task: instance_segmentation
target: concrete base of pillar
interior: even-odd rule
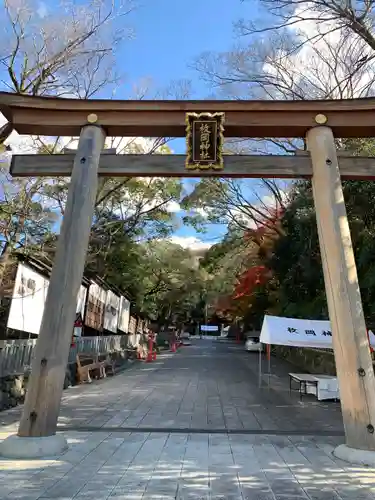
[[[0,444],[0,456],[12,459],[22,459],[45,458],[54,457],[61,454],[68,448],[68,444],[64,436],[60,434],[46,437],[21,437],[17,435],[12,435],[8,437],[2,442]]]
[[[362,450],[351,448],[346,445],[340,445],[334,449],[333,454],[336,457],[351,464],[356,464],[358,465],[375,467],[375,451]]]

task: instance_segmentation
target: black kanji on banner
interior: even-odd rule
[[[305,330],[306,335],[311,335],[316,336],[316,334],[314,330],[310,329],[309,330]]]
[[[298,330],[294,328],[290,327],[288,327],[287,331],[290,333],[298,333]]]

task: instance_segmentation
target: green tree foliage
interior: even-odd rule
[[[216,289],[217,297],[226,299],[223,308],[229,310],[232,318],[240,318],[247,324],[260,325],[264,314],[268,313],[291,317],[323,319],[328,317],[327,305],[319,246],[311,183],[307,181],[298,181],[293,184],[288,193],[288,197],[275,223],[277,230],[272,232],[269,224],[265,224],[266,232],[259,232],[260,226],[254,231],[238,231],[234,239],[228,235],[223,242],[211,248],[202,263],[210,272],[214,281],[222,284],[223,295]],[[374,261],[375,235],[375,184],[371,181],[343,181],[343,188],[359,279],[365,315],[368,326],[374,327],[375,322],[375,265]],[[256,265],[264,265],[269,271],[268,281],[250,290],[249,294],[244,293],[240,299],[235,299],[235,291],[240,288],[242,277]],[[339,141],[338,146],[351,151],[354,154],[374,155],[374,140],[355,140]],[[234,265],[233,251],[240,266],[226,268],[223,264],[228,257]]]
[[[313,318],[327,317],[327,311],[322,270],[317,235],[316,219],[313,204],[311,184],[307,182],[297,182],[291,195],[291,200],[282,218],[282,225],[286,235],[276,240],[271,259],[267,261],[268,267],[272,270],[277,289],[275,312],[290,317]]]
[[[260,179],[256,181],[249,179],[230,179],[202,178],[196,185],[193,191],[183,199],[183,207],[189,210],[193,209],[193,216],[186,216],[184,220],[188,223],[195,219],[204,226],[207,222],[217,224],[227,224],[233,237],[233,230],[245,231],[250,227],[255,227],[273,221],[276,210],[282,207],[284,203],[283,183],[267,179]],[[196,211],[202,216],[197,218]]]
[[[138,305],[148,314],[161,324],[174,321],[180,323],[189,322],[192,318],[192,312],[200,302],[205,283],[205,275],[200,268],[198,258],[192,250],[186,249],[167,240],[155,240],[137,245],[137,253],[138,265],[133,267],[130,271],[133,275],[132,279],[138,283],[136,293]]]
[[[374,92],[373,52],[374,48],[374,2],[315,0],[304,2],[297,0],[260,0],[260,6],[264,6],[268,14],[255,22],[241,20],[237,26],[242,37],[236,46],[221,53],[204,53],[196,60],[196,68],[204,80],[214,88],[218,96],[234,99],[274,99],[294,100],[317,99],[340,99],[372,96]],[[249,196],[249,192],[239,189],[239,181],[203,180],[185,202],[201,204],[211,222],[223,221],[242,229],[245,237],[248,228],[272,226],[275,214],[278,223],[272,236],[252,233],[251,238],[257,248],[255,259],[246,265],[247,248],[239,247],[245,268],[249,269],[256,264],[265,266],[270,272],[268,282],[252,291],[249,297],[244,296],[238,304],[230,294],[226,297],[226,306],[232,314],[243,319],[260,318],[267,312],[289,316],[319,318],[327,317],[327,308],[311,188],[309,182],[297,182],[286,190],[288,197],[282,195],[274,213],[268,214],[260,200]],[[344,192],[366,316],[369,325],[374,322],[374,279],[373,258],[375,217],[373,203],[375,188],[372,182],[355,181],[344,183]],[[239,142],[240,152],[293,154],[296,149],[307,148],[303,140],[271,139]],[[338,149],[351,149],[356,154],[374,155],[374,141],[362,140],[337,140]],[[217,266],[213,272],[220,272],[220,245],[209,252]],[[238,274],[232,292],[242,276]],[[263,213],[257,213],[260,205]]]
[[[223,241],[215,245],[208,250],[201,262],[201,266],[206,272],[206,276],[204,294],[204,304],[207,304],[207,311],[210,316],[218,312],[223,319],[232,319],[243,315],[239,308],[239,303],[234,301],[233,297],[241,275],[247,268],[258,262],[257,255],[257,248],[251,239],[245,237],[245,232],[238,227],[234,226],[229,229],[228,234],[224,237]],[[228,315],[228,309],[232,311]]]
[[[84,0],[78,4],[57,4],[51,12],[47,4],[40,5],[32,0],[18,1],[6,0],[0,17],[4,26],[3,44],[0,50],[0,61],[4,70],[0,75],[0,89],[21,94],[72,97],[83,99],[113,95],[119,82],[117,51],[120,45],[129,38],[128,16],[134,7],[132,1]],[[167,238],[176,227],[175,213],[181,200],[182,186],[180,179],[146,178],[99,178],[99,183],[86,266],[86,272],[92,275],[97,274],[127,292],[139,301],[139,305],[149,310],[156,309],[146,297],[155,297],[149,291],[146,273],[150,258],[144,254],[148,241]],[[61,218],[64,214],[70,179],[11,179],[4,166],[0,180],[0,222],[2,235],[0,239],[0,285],[12,259],[12,251],[21,249],[52,262],[54,256]],[[115,148],[118,154],[171,154],[165,138],[149,139],[131,138],[127,139],[107,137],[105,147]],[[25,148],[45,155],[60,153],[67,147],[74,149],[77,145],[77,138],[58,138],[34,137],[25,139]],[[181,90],[177,82],[167,92],[169,96]]]
[[[268,263],[277,279],[278,288],[277,307],[279,313],[283,315],[297,317],[326,318],[328,314],[326,300],[314,209],[310,182],[301,182],[295,186],[292,201],[285,213],[282,221],[286,234],[276,242],[273,257]],[[375,195],[375,183],[363,181],[346,181],[343,186],[345,199],[355,255],[365,314],[369,324],[373,324],[375,319],[374,297],[375,291],[375,269],[374,258],[375,230],[375,212],[372,200]]]
[[[296,317],[326,318],[328,314],[316,222],[311,185],[309,181],[301,181],[294,184],[288,205],[282,218],[282,223],[285,235],[276,241],[272,257],[266,264],[272,269],[277,285],[277,300],[274,301],[276,310],[279,314]],[[374,298],[375,294],[375,266],[374,262],[375,226],[375,209],[373,201],[375,194],[375,184],[370,181],[344,181],[343,189],[357,267],[365,315],[368,324],[374,324],[375,318]],[[356,154],[372,155],[374,151],[374,140],[349,140],[342,145]]]

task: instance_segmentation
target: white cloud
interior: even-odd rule
[[[175,201],[170,201],[161,206],[161,209],[163,209],[170,213],[176,213],[182,210],[179,203]],[[160,205],[164,202],[161,198],[155,198],[143,205],[142,212],[146,212],[151,210]],[[136,197],[137,196],[132,193],[132,194],[128,196],[129,204],[135,203],[134,202]],[[144,195],[140,194],[140,199],[142,199]]]
[[[46,5],[44,2],[40,2],[37,9],[37,13],[40,18],[43,18],[47,16],[48,12],[48,10]]]
[[[187,215],[192,216],[200,215],[202,217],[206,219],[209,217],[211,211],[212,213],[213,211],[214,210],[210,207],[200,207],[198,208],[194,208],[190,209],[187,211]]]
[[[290,21],[291,25],[290,30],[301,39],[306,41],[302,45],[300,50],[289,54],[281,50],[269,58],[269,62],[263,66],[263,71],[282,81],[283,88],[287,87],[306,94],[309,99],[320,99],[324,98],[341,99],[366,96],[372,91],[375,72],[375,64],[371,63],[366,65],[363,70],[352,77],[353,65],[361,58],[370,54],[370,48],[366,43],[353,33],[349,34],[339,27],[336,21],[321,21],[317,22],[312,19],[316,16],[316,10],[309,8],[309,2],[305,2],[300,7],[296,9]],[[286,99],[284,94],[275,92],[274,98]],[[309,18],[309,20],[300,20],[304,18]]]
[[[46,137],[40,136],[41,143],[36,142],[37,136],[21,135],[14,130],[10,135],[5,141],[5,145],[9,145],[11,148],[12,154],[30,154],[37,153],[38,147],[42,144],[49,145],[47,144],[53,145],[56,141],[51,137]],[[72,139],[68,137],[64,137],[59,140],[58,147],[63,148],[67,146],[71,148]],[[7,121],[5,117],[0,112],[0,127],[4,125]]]
[[[181,210],[180,204],[176,201],[170,201],[163,204],[163,199],[160,197],[155,197],[146,202],[143,192],[135,193],[137,192],[125,192],[123,195],[123,203],[113,208],[113,212],[120,217],[125,218],[132,216],[140,210],[139,214],[143,214],[152,210],[158,206],[163,210],[171,214],[180,212]]]
[[[204,242],[198,238],[194,236],[189,236],[185,237],[179,236],[173,236],[169,238],[171,242],[181,246],[182,247],[187,249],[198,250],[209,249],[212,245],[212,243]]]
[[[35,152],[35,147],[33,138],[28,136],[19,135],[17,132],[13,131],[10,135],[5,142],[5,144],[11,146],[13,153],[18,154],[23,154]],[[5,117],[0,112],[0,127],[2,127],[7,121]]]
[[[153,148],[155,140],[141,137],[127,137],[123,138],[117,137],[107,137],[105,141],[105,148],[112,149],[116,149],[117,154],[140,154],[147,153]],[[69,140],[69,148],[73,149],[77,149],[79,140],[79,137],[74,137],[72,138],[66,138],[67,143]]]
[[[245,226],[250,229],[256,229],[260,225],[256,223],[250,215],[247,215],[246,211],[241,211],[238,207],[230,210],[229,211],[228,223],[235,221],[236,221],[243,226]],[[272,211],[280,207],[280,203],[271,192],[260,198],[259,202],[254,204],[255,208],[266,215],[271,215]],[[283,204],[288,204],[288,193],[286,190],[282,190],[279,186],[279,191]],[[254,218],[258,219],[262,218],[261,214],[254,213]],[[248,208],[249,213],[251,213],[251,207]]]
[[[280,203],[279,199],[275,197],[272,193],[268,194],[267,194],[262,197],[259,205],[265,208],[267,207],[275,209],[276,208],[280,207]],[[280,196],[282,203],[282,204],[286,204],[288,201],[288,191],[286,187],[284,189],[279,186],[278,187],[278,193]]]
[[[207,218],[209,215],[209,209],[207,208],[198,208],[194,209],[195,212],[205,218]]]
[[[230,211],[229,209],[228,219],[228,223],[231,223],[236,222],[240,225],[250,229],[256,229],[256,225],[253,219],[238,209],[231,209]]]
[[[170,213],[177,213],[181,211],[181,207],[179,203],[175,201],[169,201],[165,206],[165,210]]]
[[[154,139],[139,137],[128,137],[124,138],[114,137],[107,137],[105,141],[105,148],[115,148],[118,154],[146,154],[154,149],[155,141]],[[35,141],[36,137],[34,136],[20,135],[15,131],[13,131],[5,142],[6,145],[11,145],[13,154],[20,154],[35,153],[37,149]],[[59,144],[59,148],[67,147],[71,149],[77,149],[79,140],[79,137],[61,137]],[[54,144],[55,140],[51,137],[42,137],[43,143],[48,144]],[[5,117],[0,112],[0,127],[4,125],[7,121]],[[158,148],[155,151],[160,154],[166,153]]]

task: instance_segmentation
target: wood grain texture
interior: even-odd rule
[[[335,148],[334,137],[329,127],[320,127],[312,130],[306,135],[313,165],[313,176],[312,180],[320,246],[329,314],[331,325],[336,366],[339,383],[341,404],[346,437],[346,443],[349,447],[365,450],[375,450],[375,434],[366,430],[369,424],[375,425],[375,380],[370,353],[354,255]],[[365,375],[360,377],[359,368],[364,369]]]
[[[18,432],[19,436],[49,436],[55,434],[61,399],[76,310],[77,296],[82,279],[97,189],[97,175],[100,153],[104,144],[104,133],[99,127],[87,126],[82,131],[74,164],[65,212],[58,242],[57,251],[51,275],[45,306],[30,377],[25,404]]]
[[[191,177],[203,177],[207,176],[222,177],[275,178],[302,178],[311,177],[312,173],[311,159],[308,154],[295,156],[248,156],[236,155],[224,157],[224,170],[186,170],[185,165],[185,155],[117,155],[107,154],[100,157],[99,176],[124,177],[128,176]],[[49,177],[60,176],[71,176],[74,155],[68,154],[60,155],[13,155],[11,165],[11,174],[16,177],[45,176]],[[375,179],[375,158],[357,157],[339,157],[341,175],[343,179]]]
[[[107,155],[109,154],[116,155],[116,148],[106,148],[102,150],[100,154],[103,155]],[[64,154],[66,154],[75,155],[77,150],[76,149],[68,148],[64,148],[62,152]]]
[[[225,137],[304,137],[310,128],[316,126],[315,115],[323,113],[328,117],[328,123],[336,137],[372,137],[374,133],[373,127],[375,106],[375,98],[325,101],[220,101],[129,101],[107,100],[81,100],[46,97],[36,97],[5,93],[0,93],[0,109],[8,120],[12,119],[15,129],[22,134],[39,134],[53,136],[60,136],[78,135],[82,126],[87,123],[87,114],[94,113],[98,115],[98,124],[104,127],[109,136],[150,137],[185,137],[185,113],[189,111],[200,112],[225,112]]]

